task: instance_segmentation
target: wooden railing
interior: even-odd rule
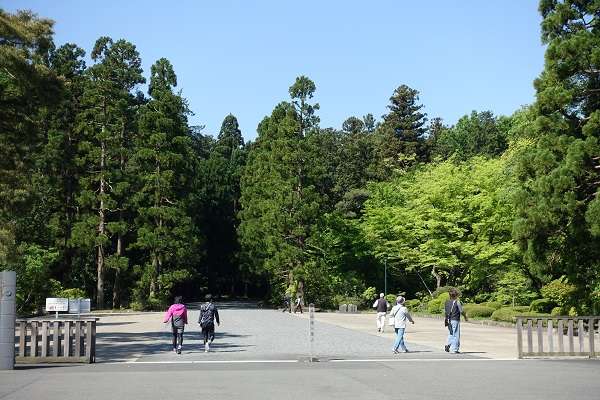
[[[597,356],[596,349],[600,335],[599,316],[592,316],[570,317],[565,316],[549,317],[538,317],[518,316],[516,321],[518,354],[518,358],[535,357],[555,357],[582,356],[593,358]],[[526,348],[524,350],[523,335],[526,340]]]
[[[82,319],[17,319],[15,326],[15,338],[16,342],[15,359],[16,363],[26,363],[30,364],[41,363],[51,363],[55,362],[62,363],[74,362],[91,363],[95,362],[96,318],[84,318]]]

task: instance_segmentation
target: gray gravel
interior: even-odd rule
[[[200,337],[200,330],[197,324],[198,311],[190,311],[189,316],[190,323],[186,328],[182,355],[177,355],[170,351],[170,334],[167,329],[157,332],[100,334],[97,349],[98,361],[141,361],[145,362],[174,360],[181,361],[206,360],[264,360],[301,359],[309,356],[308,321],[280,311],[251,309],[220,309],[221,325],[216,328],[216,338],[208,354],[204,353]],[[393,340],[389,337],[368,334],[320,322],[315,322],[315,331],[313,353],[318,359],[352,359],[375,358],[426,358],[455,357],[439,350],[411,344],[409,336],[407,339],[407,346],[412,352],[408,354],[392,355]],[[459,355],[459,357],[474,357],[470,355]],[[155,314],[152,318],[160,317]]]

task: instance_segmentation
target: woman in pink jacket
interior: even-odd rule
[[[186,307],[182,302],[182,296],[176,296],[173,303],[166,312],[163,323],[166,323],[171,320],[173,339],[173,349],[177,354],[181,354],[183,339],[184,326],[187,324],[187,311]]]

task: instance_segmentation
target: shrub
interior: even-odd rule
[[[576,287],[568,282],[568,280],[564,276],[560,278],[552,281],[546,285],[543,286],[540,290],[544,298],[548,299],[552,301],[557,305],[563,307],[572,304],[572,297],[576,290]]]
[[[464,304],[463,309],[466,314],[469,318],[488,318],[494,313],[495,309],[484,305],[476,304]]]
[[[63,289],[59,291],[55,294],[57,296],[56,297],[72,299],[76,299],[85,298],[87,297],[85,291],[79,288],[66,288],[68,289]]]
[[[378,295],[375,287],[367,287],[369,288],[365,289],[361,296],[363,300],[363,302],[370,306],[378,297]]]
[[[563,308],[559,306],[552,308],[551,313],[549,313],[553,316],[562,316],[566,314],[563,310]]]
[[[441,286],[434,291],[431,296],[434,298],[435,298],[444,293],[448,293],[450,289],[454,288],[451,286]]]
[[[444,313],[444,308],[445,302],[449,299],[449,295],[446,291],[435,298],[431,300],[427,303],[427,311],[432,314],[440,314]]]
[[[549,314],[534,312],[529,312],[529,306],[517,306],[515,307],[504,307],[494,311],[491,317],[494,321],[515,322],[516,320],[516,316],[548,316]]]
[[[484,302],[480,303],[480,305],[492,308],[492,309],[496,310],[502,307],[503,305],[502,303],[494,301],[486,301],[488,302]]]
[[[418,299],[410,299],[405,302],[405,306],[410,310],[412,311],[416,311],[420,309],[421,307],[421,301]]]
[[[556,303],[549,299],[543,298],[541,299],[537,299],[532,301],[530,305],[529,311],[534,312],[550,313],[552,310],[556,305]]]
[[[500,278],[496,284],[496,291],[494,297],[495,300],[504,304],[513,304],[513,302],[518,305],[527,305],[538,296],[533,289],[529,278],[519,271],[508,271]]]
[[[392,306],[394,306],[396,303],[396,299],[397,295],[393,294],[389,294],[385,296],[386,301]]]

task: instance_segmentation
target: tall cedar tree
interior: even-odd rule
[[[139,110],[139,134],[136,140],[131,172],[138,184],[133,199],[137,213],[135,224],[137,231],[137,240],[133,246],[144,251],[148,258],[138,286],[138,301],[149,299],[151,303],[157,299],[165,302],[173,286],[189,278],[191,274],[186,265],[186,259],[190,254],[193,243],[191,221],[186,209],[186,199],[189,193],[192,171],[190,161],[193,150],[188,132],[187,119],[189,112],[186,102],[180,95],[173,92],[173,88],[177,86],[177,79],[171,63],[167,59],[161,58],[151,67],[151,75],[149,89],[150,101]]]
[[[525,252],[525,259],[535,280],[543,282],[566,273],[571,281],[580,288],[581,306],[589,305],[590,292],[600,293],[600,77],[600,20],[598,14],[598,2],[589,0],[544,0],[539,3],[542,17],[542,40],[547,46],[544,70],[535,82],[537,94],[535,132],[538,144],[523,155],[518,173],[521,187],[515,198],[518,216],[514,226],[514,235]]]
[[[122,218],[124,205],[122,200],[127,188],[127,182],[123,175],[123,162],[131,144],[130,131],[133,116],[131,110],[135,103],[135,98],[130,94],[136,85],[146,81],[142,76],[141,59],[134,45],[124,40],[114,41],[107,37],[102,37],[96,41],[91,57],[95,64],[87,70],[89,81],[85,88],[82,100],[84,110],[80,115],[78,126],[82,133],[83,139],[80,144],[80,161],[85,165],[86,171],[80,180],[81,190],[78,199],[79,205],[88,211],[77,223],[74,229],[78,236],[72,239],[83,246],[96,248],[96,304],[99,309],[105,306],[105,270],[108,265],[119,267],[128,261],[122,257],[124,246],[122,236],[126,228]],[[117,235],[117,245],[113,243],[114,234]]]
[[[246,295],[248,281],[241,276],[239,266],[239,245],[237,234],[240,191],[240,179],[245,159],[244,141],[236,117],[229,113],[223,121],[217,140],[210,153],[209,157],[201,162],[202,171],[200,175],[201,199],[200,198],[202,224],[206,238],[206,259],[204,263],[209,285],[209,289],[220,293],[229,292],[234,296],[236,284],[243,284]]]
[[[405,85],[400,85],[390,98],[389,113],[382,116],[384,122],[379,126],[378,147],[379,157],[383,163],[378,172],[384,178],[397,169],[401,169],[411,165],[416,161],[424,161],[428,159],[426,140],[426,129],[425,125],[427,121],[426,114],[422,112],[423,105],[419,104],[419,92]]]
[[[311,178],[308,137],[317,131],[319,119],[315,114],[319,104],[310,104],[309,100],[313,97],[315,86],[311,80],[302,76],[289,88],[292,104],[283,102],[276,106],[270,117],[265,117],[258,127],[258,138],[248,156],[248,160],[242,177],[240,222],[239,235],[245,254],[263,269],[269,273],[273,283],[280,287],[295,280],[294,272],[301,270],[305,260],[307,239],[318,217],[322,199],[319,195]]]

